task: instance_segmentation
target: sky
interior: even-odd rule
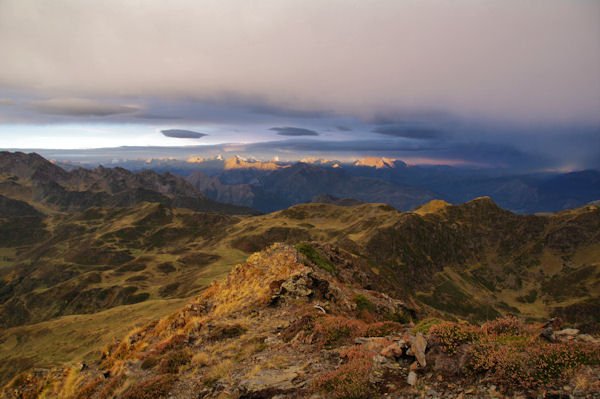
[[[235,149],[231,144],[242,144],[263,154],[341,158],[381,155],[419,162],[523,168],[528,170],[600,168],[600,2],[591,0],[457,0],[453,1],[431,0],[205,0],[201,1],[167,0],[0,0],[0,149],[80,149],[136,146],[177,147]]]

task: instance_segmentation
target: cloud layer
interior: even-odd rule
[[[53,99],[30,101],[25,104],[35,111],[43,114],[58,115],[65,115],[78,117],[81,116],[107,116],[135,112],[139,108],[135,106],[129,106],[80,98],[51,98]]]
[[[273,127],[268,130],[276,131],[278,135],[285,136],[317,136],[320,134],[313,130],[303,128],[293,127]]]
[[[410,138],[415,139],[427,139],[436,138],[441,136],[441,131],[430,128],[420,126],[400,125],[392,124],[394,125],[379,126],[372,130],[372,132],[394,137]]]
[[[254,111],[270,113],[275,105],[292,116],[325,112],[368,118],[380,113],[414,112],[425,109],[438,110],[466,117],[478,117],[525,122],[599,122],[600,108],[600,2],[584,0],[494,0],[482,2],[421,0],[348,2],[340,0],[267,1],[215,0],[196,2],[181,0],[157,0],[142,3],[131,0],[82,1],[78,0],[4,0],[0,2],[0,49],[3,56],[0,89],[41,98],[115,98],[233,99],[258,104]],[[45,106],[46,111],[60,111],[61,107]]]

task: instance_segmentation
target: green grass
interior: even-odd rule
[[[307,243],[299,243],[294,246],[299,252],[306,256],[309,261],[310,261],[320,268],[333,274],[335,270],[334,266],[331,261],[330,261],[324,257],[309,244]]]
[[[17,251],[13,248],[0,248],[0,269],[10,266],[14,263],[13,260]]]
[[[355,296],[354,300],[358,311],[361,312],[366,310],[372,313],[375,309],[374,305],[373,304],[368,298],[361,294],[359,294]]]

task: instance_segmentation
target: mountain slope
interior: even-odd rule
[[[193,296],[205,289],[213,279],[220,278],[249,253],[261,250],[277,242],[302,245],[303,250],[325,266],[330,262],[342,272],[335,277],[343,284],[358,284],[402,301],[416,320],[431,316],[455,317],[478,322],[504,314],[516,314],[523,319],[542,320],[556,315],[586,332],[598,332],[600,324],[600,208],[592,205],[547,216],[517,215],[499,208],[488,197],[455,206],[436,202],[413,212],[400,212],[384,203],[342,206],[320,203],[298,205],[272,214],[250,217],[200,213],[159,204],[144,203],[124,208],[93,208],[71,215],[58,214],[48,217],[29,216],[0,218],[0,312],[3,330],[0,335],[0,355],[5,364],[36,364],[35,340],[20,339],[25,330],[30,335],[62,319],[77,336],[85,337],[90,325],[77,325],[75,315],[94,315],[125,307],[137,308]],[[84,341],[91,351],[98,349],[101,339]],[[19,370],[13,368],[6,371],[5,377]],[[73,359],[66,351],[60,359]]]
[[[242,184],[226,185],[221,182],[218,177],[210,177],[197,170],[186,178],[191,184],[210,198],[220,202],[234,204],[248,207],[266,213],[286,208],[290,205],[289,202],[268,191],[255,184]]]
[[[220,203],[210,199],[185,180],[168,173],[158,174],[149,170],[134,173],[121,168],[105,168],[101,166],[93,170],[81,168],[67,172],[36,154],[0,152],[0,194],[19,200],[30,202],[45,211],[78,211],[94,206],[131,206],[144,201],[155,202],[202,211],[209,211],[233,214],[254,214],[258,213],[247,208]]]
[[[327,260],[328,249],[314,251],[303,245],[291,246],[276,244],[238,264],[221,282],[217,282],[178,311],[129,332],[123,339],[107,345],[95,361],[56,370],[40,370],[19,375],[1,390],[7,397],[20,397],[24,395],[88,398],[224,398],[354,398],[361,399],[387,397],[476,397],[530,396],[549,391],[553,397],[563,394],[579,398],[600,393],[597,377],[600,373],[600,340],[568,329],[560,330],[555,320],[544,329],[523,323],[512,316],[491,321],[481,326],[430,319],[415,326],[407,323],[413,316],[410,308],[402,301],[367,287],[380,277],[371,270],[351,265],[352,254],[334,249]],[[545,338],[550,332],[554,338],[551,343]]]
[[[415,187],[403,186],[382,179],[351,176],[341,169],[299,162],[283,167],[262,169],[250,168],[238,168],[223,171],[210,178],[198,170],[187,177],[188,181],[211,198],[217,200],[250,207],[265,212],[280,210],[292,205],[307,202],[319,195],[329,195],[341,198],[353,198],[367,202],[385,202],[401,210],[409,210],[434,198],[433,192]]]

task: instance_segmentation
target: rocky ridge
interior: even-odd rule
[[[541,326],[525,325],[515,318],[505,318],[476,326],[463,322],[446,322],[434,319],[415,321],[410,304],[365,287],[377,276],[362,272],[321,250],[315,252],[282,244],[275,244],[264,251],[251,255],[246,262],[235,267],[224,280],[217,282],[181,310],[136,330],[105,348],[99,360],[92,364],[81,364],[57,370],[36,370],[19,375],[3,389],[3,396],[8,398],[46,396],[86,398],[118,397],[123,398],[167,397],[186,398],[369,398],[383,397],[404,398],[570,397],[582,398],[600,394],[599,374],[600,348],[597,338],[562,328],[558,319]],[[497,350],[516,350],[536,373],[522,369],[518,375],[523,381],[513,378]],[[550,358],[535,354],[538,349],[567,357],[546,367]],[[548,343],[549,328],[553,342]]]

